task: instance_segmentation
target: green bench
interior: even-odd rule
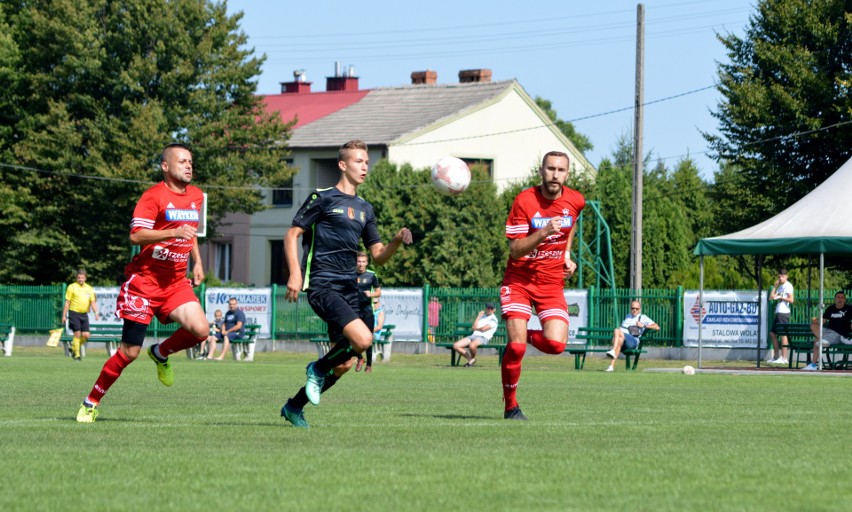
[[[9,357],[12,355],[15,333],[15,326],[11,323],[0,323],[0,346],[5,356]]]
[[[257,337],[260,331],[261,326],[257,324],[245,324],[244,338],[237,340],[230,340],[230,346],[233,357],[235,361],[253,361],[255,350]]]
[[[451,366],[459,366],[463,357],[452,348],[455,342],[472,334],[472,327],[470,322],[458,322],[456,326],[455,334],[456,336],[455,340],[445,342],[441,341],[434,344],[437,347],[442,347],[450,350],[451,360]],[[505,324],[497,325],[494,335],[488,343],[479,345],[477,350],[486,349],[495,349],[498,354],[498,365],[502,364],[502,360],[506,347],[507,337]]]
[[[379,332],[380,334],[378,341],[374,338],[370,350],[374,350],[374,359],[381,353],[383,361],[389,361],[392,354],[390,354],[393,341],[393,330],[397,327],[392,324],[385,324]],[[327,333],[323,334],[324,335],[311,337],[309,341],[315,344],[317,348],[319,359],[328,353],[330,345]]]
[[[811,324],[799,323],[779,324],[775,332],[779,336],[786,335],[788,339],[788,368],[793,369],[794,357],[797,369],[801,363],[807,364],[812,362],[813,347],[815,337],[811,329]],[[836,344],[821,348],[826,360],[825,366],[830,369],[845,369],[851,367],[850,355],[852,355],[852,345]]]
[[[790,323],[786,324],[779,324],[776,328],[776,333],[778,337],[787,336],[788,340],[788,368],[792,369],[795,357],[795,368],[799,368],[799,364],[803,363],[807,364],[811,362],[814,345],[814,337],[810,324],[800,323]],[[779,339],[779,345],[782,340]],[[770,347],[766,350],[772,350]]]
[[[92,323],[89,330],[90,336],[87,342],[80,345],[80,357],[86,357],[86,346],[90,343],[104,343],[105,348],[109,356],[114,355],[121,341],[123,326],[120,324],[98,324]],[[67,331],[60,338],[66,356],[72,357],[72,346],[73,334]]]
[[[582,370],[584,366],[587,353],[605,353],[612,349],[612,340],[614,328],[600,327],[580,327],[576,338],[579,340],[585,340],[585,344],[570,343],[567,345],[565,351],[575,356],[575,369]],[[642,348],[643,339],[655,331],[648,331],[639,339],[639,343],[636,348],[630,349],[622,348],[621,352],[625,357],[627,370],[635,370],[637,366],[641,354],[647,352]]]

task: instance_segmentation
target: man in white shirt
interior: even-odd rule
[[[493,303],[486,303],[484,311],[480,311],[472,325],[473,333],[469,336],[462,339],[454,343],[453,348],[455,351],[467,360],[465,367],[473,367],[476,361],[477,348],[481,345],[489,342],[495,333],[498,323],[497,317],[495,315],[495,307]]]
[[[787,270],[783,267],[779,272],[778,278],[774,284],[774,288],[770,294],[769,300],[777,300],[773,325],[769,335],[773,345],[773,356],[766,362],[776,364],[788,364],[788,338],[785,334],[781,336],[781,346],[779,352],[779,346],[777,332],[779,324],[788,324],[790,320],[791,306],[794,302],[794,286],[788,281]]]
[[[639,339],[646,329],[659,330],[661,327],[647,316],[641,313],[641,303],[635,300],[631,302],[630,311],[626,316],[621,325],[614,329],[612,342],[614,347],[605,354],[611,359],[610,364],[604,371],[609,372],[614,371],[614,365],[622,349],[635,349],[639,344]]]

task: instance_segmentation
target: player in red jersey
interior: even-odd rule
[[[539,171],[542,181],[540,185],[522,191],[515,199],[506,224],[506,235],[509,240],[510,253],[500,294],[502,315],[506,322],[508,338],[501,369],[505,404],[504,419],[527,420],[518,405],[516,393],[527,342],[547,354],[562,354],[567,343],[569,318],[563,290],[565,278],[573,275],[577,265],[570,259],[570,250],[578,217],[585,205],[585,199],[580,193],[563,185],[568,176],[569,160],[567,153],[549,152],[544,157]],[[527,330],[527,324],[534,306],[542,325],[543,330]]]
[[[196,235],[203,201],[202,190],[189,184],[193,175],[192,152],[183,144],[170,144],[164,148],[160,164],[165,180],[143,193],[134,210],[130,234],[130,243],[142,246],[142,250],[125,268],[126,281],[122,284],[117,301],[116,314],[124,320],[122,338],[118,351],[107,360],[92,390],[84,400],[77,414],[77,422],[93,423],[98,415],[97,406],[104,395],[126,367],[138,357],[145,338],[147,327],[154,315],[165,325],[176,320],[180,325],[173,335],[160,344],[151,347],[147,352],[157,366],[159,381],[170,387],[175,379],[168,358],[170,354],[193,346],[207,338],[208,323],[202,308],[191,287],[200,283],[204,276]],[[187,278],[188,263],[191,256],[193,262],[192,281]]]

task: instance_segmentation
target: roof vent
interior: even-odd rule
[[[427,70],[425,71],[416,71],[411,73],[411,83],[414,85],[419,85],[423,84],[428,85],[432,85],[436,84],[437,80],[437,72],[432,70]]]
[[[290,82],[281,82],[281,94],[310,94],[311,82],[307,82],[307,76],[304,69],[293,70],[294,81]]]

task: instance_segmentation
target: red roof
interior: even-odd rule
[[[279,111],[282,121],[288,122],[297,117],[298,119],[295,129],[331,114],[359,101],[371,91],[367,90],[359,90],[357,91],[340,91],[297,94],[293,93],[272,95],[264,95],[263,99],[267,112]]]

